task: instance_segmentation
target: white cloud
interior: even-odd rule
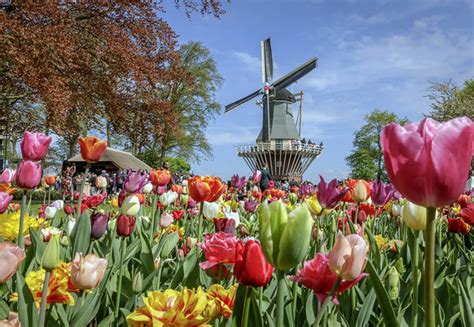
[[[233,51],[232,53],[235,58],[239,63],[239,68],[242,68],[249,71],[256,72],[261,72],[261,59],[257,57],[251,55],[245,52],[237,51]]]

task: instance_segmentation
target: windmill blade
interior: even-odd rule
[[[274,88],[278,90],[284,88],[285,88],[298,80],[317,67],[317,62],[318,58],[314,57],[294,70],[280,78],[272,84]]]
[[[246,102],[254,98],[263,92],[262,91],[261,89],[260,89],[256,91],[243,98],[240,99],[232,103],[225,106],[225,113],[226,113],[236,108]]]
[[[261,50],[262,72],[262,83],[265,83],[272,80],[273,78],[273,64],[272,55],[271,42],[270,38],[265,39],[267,40],[261,41]]]

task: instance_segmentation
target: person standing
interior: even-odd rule
[[[269,171],[268,164],[266,163],[264,163],[263,167],[261,170],[261,174],[260,187],[263,193],[263,191],[264,191],[268,188],[269,182],[272,178],[272,177]]]

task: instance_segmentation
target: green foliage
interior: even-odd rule
[[[184,159],[171,157],[162,157],[160,151],[153,149],[149,149],[137,155],[137,157],[147,164],[153,168],[160,168],[165,160],[168,164],[169,168],[172,172],[189,172],[191,168],[190,164],[186,161]]]
[[[354,148],[351,153],[346,159],[347,164],[351,167],[351,178],[371,180],[375,179],[387,181],[388,179],[383,161],[383,155],[380,142],[380,134],[384,126],[392,122],[396,122],[402,125],[409,121],[405,118],[399,118],[395,113],[379,110],[374,110],[364,118],[366,123],[354,135],[353,144]]]
[[[474,79],[471,79],[464,82],[464,87],[459,87],[449,82],[432,84],[429,89],[430,93],[428,97],[431,101],[431,110],[427,116],[439,121],[447,121],[456,117],[467,116],[474,120]]]

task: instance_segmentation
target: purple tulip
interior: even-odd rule
[[[381,206],[383,206],[391,199],[393,194],[395,190],[392,184],[388,183],[386,184],[382,181],[373,181],[372,184],[371,198],[374,204]]]
[[[12,201],[13,197],[13,196],[5,192],[0,192],[0,214],[3,214],[8,208],[10,202]]]
[[[42,175],[42,169],[40,163],[29,161],[21,160],[16,171],[15,180],[16,186],[20,188],[27,189],[34,189],[40,184]]]
[[[259,184],[259,183],[261,179],[262,175],[261,171],[257,170],[253,173],[253,174],[251,178],[251,179],[255,184]]]
[[[317,198],[321,206],[324,208],[332,209],[340,202],[347,192],[349,190],[346,188],[341,189],[338,187],[338,183],[337,179],[333,179],[328,185],[320,174],[320,182],[317,187]]]
[[[236,174],[231,177],[231,186],[236,189],[239,190],[243,187],[246,181],[246,177],[244,176],[240,177],[238,176],[240,175]]]
[[[298,192],[301,197],[304,197],[313,193],[314,192],[314,188],[313,185],[309,184],[303,184],[299,186]]]
[[[91,217],[91,237],[94,239],[100,239],[104,234],[107,228],[109,219],[109,215],[107,215],[99,212],[94,214]]]
[[[21,149],[23,160],[40,161],[45,157],[52,139],[51,136],[47,136],[42,133],[32,133],[25,131],[23,138],[21,142]]]
[[[402,194],[397,190],[393,187],[394,191],[392,194],[392,198],[395,200],[399,200],[403,198]]]
[[[221,232],[232,234],[235,234],[236,227],[236,223],[234,219],[228,218],[223,218],[217,219],[219,218],[214,218],[214,222],[216,233]]]
[[[258,204],[257,201],[251,199],[244,201],[244,207],[245,211],[253,213],[254,211],[255,213]]]
[[[145,174],[144,174],[140,171],[135,172],[129,171],[127,176],[124,182],[123,189],[128,193],[141,193],[141,192],[143,188],[147,183],[147,178]]]

